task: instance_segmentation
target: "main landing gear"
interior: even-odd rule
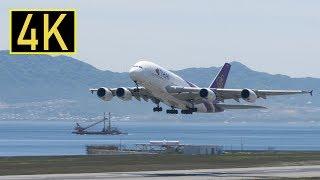
[[[181,110],[181,114],[192,114],[193,112],[197,112],[197,108],[190,108],[186,110]]]
[[[173,109],[170,109],[166,110],[166,113],[171,114],[178,114],[178,110],[174,109],[173,105],[171,108]]]
[[[161,106],[160,108],[159,104],[158,106],[153,108],[153,111],[156,112],[161,112],[163,110]]]

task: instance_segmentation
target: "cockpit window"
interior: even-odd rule
[[[142,69],[142,66],[138,66],[134,65],[133,67],[136,67]]]

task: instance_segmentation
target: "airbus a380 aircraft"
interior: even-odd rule
[[[133,96],[138,100],[144,99],[146,101],[150,100],[157,105],[153,110],[154,112],[158,112],[162,111],[162,107],[160,107],[160,101],[172,108],[165,111],[170,114],[177,114],[178,110],[175,109],[181,109],[181,114],[191,114],[195,112],[209,113],[222,112],[227,109],[245,109],[266,108],[262,106],[250,105],[223,104],[224,100],[229,99],[235,99],[238,103],[242,99],[253,104],[258,98],[266,99],[267,96],[299,94],[304,94],[308,93],[312,96],[312,91],[293,90],[269,90],[239,89],[224,89],[225,83],[226,82],[231,65],[226,62],[209,87],[199,87],[194,84],[183,79],[177,75],[165,69],[154,63],[146,61],[141,61],[132,66],[129,72],[130,77],[135,83],[137,87],[131,87],[109,88],[103,87],[96,89],[90,89],[91,93],[96,92],[98,97],[105,101],[110,101],[115,96],[125,101],[131,100]]]

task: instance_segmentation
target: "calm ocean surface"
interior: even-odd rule
[[[85,154],[85,145],[100,144],[126,144],[133,147],[137,143],[147,143],[151,140],[178,140],[184,144],[212,144],[223,145],[225,150],[234,149],[240,149],[242,140],[244,150],[264,150],[271,147],[277,150],[320,150],[320,125],[279,125],[281,126],[262,124],[252,125],[212,124],[200,123],[166,122],[159,123],[151,122],[116,122],[117,126],[129,133],[128,135],[113,136],[95,135],[80,135],[72,134],[73,128],[75,123],[70,121],[7,121],[0,121],[0,156],[42,155],[74,155]],[[102,129],[101,125],[95,129]]]

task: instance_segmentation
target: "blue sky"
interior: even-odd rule
[[[256,70],[276,74],[280,73],[296,77],[303,77],[307,76],[320,77],[320,10],[320,1],[273,0],[259,1],[224,0],[218,1],[210,0],[206,1],[150,0],[66,0],[2,0],[0,8],[0,19],[2,23],[0,31],[0,49],[8,49],[8,8],[76,8],[78,15],[78,53],[74,56],[100,69],[116,71],[127,71],[129,67],[141,58],[148,59],[170,69],[180,69],[188,67],[199,67],[220,66],[226,61],[237,60]]]

